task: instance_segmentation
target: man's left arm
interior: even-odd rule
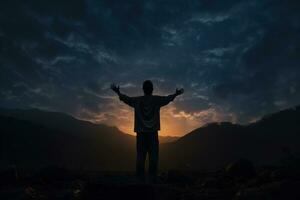
[[[164,106],[168,104],[172,101],[179,95],[180,95],[184,93],[184,89],[183,88],[179,89],[177,88],[174,94],[173,94],[166,96],[160,97],[159,105],[160,107]]]

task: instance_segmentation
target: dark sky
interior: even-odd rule
[[[162,110],[162,135],[182,135],[195,128],[212,121],[230,121],[238,123],[246,123],[257,120],[263,115],[296,105],[300,103],[300,0],[247,0],[243,1],[229,0],[77,0],[70,1],[64,0],[29,0],[19,1],[11,0],[0,4],[0,106],[12,108],[16,107],[25,108],[34,107],[68,113],[80,118],[116,126],[126,132],[132,132],[132,110],[119,102],[109,88],[110,83],[114,82],[121,85],[122,91],[130,95],[142,95],[141,84],[146,79],[151,79],[155,85],[155,93],[163,95],[173,93],[176,87],[184,87],[187,93]]]

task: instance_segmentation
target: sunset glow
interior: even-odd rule
[[[236,122],[236,118],[232,113],[223,114],[219,111],[213,108],[206,109],[201,111],[188,113],[182,110],[178,110],[174,104],[175,103],[171,103],[163,108],[162,108],[160,112],[161,116],[161,126],[160,135],[165,136],[182,136],[197,128],[198,128],[208,123],[213,122],[225,121]],[[107,124],[111,126],[115,126],[125,133],[136,135],[133,131],[134,121],[134,116],[133,109],[127,106],[122,104],[118,99],[114,98],[113,101],[116,103],[111,103],[110,109],[113,112],[107,113],[95,114],[89,113],[90,118],[84,119],[91,121],[95,123],[102,123]],[[119,105],[121,108],[117,109]]]

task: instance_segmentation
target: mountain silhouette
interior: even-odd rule
[[[291,153],[295,153],[300,152],[300,106],[288,109],[263,117],[260,121],[244,126],[228,122],[210,123],[187,134],[175,142],[165,145],[162,150],[162,166],[168,166],[168,163],[172,163],[173,168],[186,169],[205,169],[218,168],[223,166],[230,162],[243,158],[248,159],[259,165],[272,165],[276,164],[286,155],[286,150]]]
[[[135,137],[125,133],[114,127],[83,121],[62,113],[44,111],[37,109],[24,110],[20,109],[0,109],[1,145],[1,166],[16,165],[22,167],[42,167],[52,165],[78,169],[99,170],[134,170],[135,156]],[[210,123],[191,132],[180,138],[165,138],[169,143],[162,143],[160,157],[161,169],[180,169],[193,170],[219,168],[230,162],[243,158],[248,159],[257,164],[265,165],[277,163],[284,155],[284,151],[293,152],[299,152],[300,144],[300,106],[281,111],[264,117],[259,121],[244,126],[228,122]]]
[[[132,169],[134,164],[135,154],[135,138],[129,134],[125,134],[114,127],[103,125],[94,124],[89,122],[76,119],[68,115],[60,113],[43,111],[36,109],[25,110],[17,109],[13,110],[1,109],[0,114],[1,136],[1,159],[4,164],[17,164],[30,167],[35,166],[55,165],[73,168],[110,170],[119,169]]]

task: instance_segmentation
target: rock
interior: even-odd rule
[[[299,190],[300,186],[300,182],[290,181],[274,181],[276,182],[271,182],[263,185],[259,187],[247,188],[243,188],[239,190],[235,197],[235,200],[253,200],[251,199],[260,200],[270,199],[275,200],[283,200],[287,199],[292,200],[296,200],[300,199],[300,192]]]
[[[284,179],[286,177],[284,173],[282,171],[278,170],[275,170],[271,172],[270,177],[273,181],[278,181]]]
[[[19,178],[18,171],[17,172],[16,168],[11,168],[0,172],[0,177],[1,181],[0,186],[3,185],[12,184],[16,184]]]
[[[264,195],[262,191],[258,188],[244,188],[246,189],[242,189],[236,193],[234,200],[259,200],[264,199]]]
[[[165,178],[163,178],[165,182],[172,183],[179,183],[184,184],[192,182],[192,179],[180,171],[176,170],[170,170],[162,176]]]
[[[246,159],[241,159],[228,165],[225,170],[226,175],[227,175],[234,178],[250,178],[254,176],[255,174],[255,169],[251,161],[245,160]]]
[[[216,178],[210,177],[208,178],[207,178],[202,182],[201,187],[204,188],[218,188],[219,186],[218,180]]]
[[[75,178],[71,173],[70,171],[64,168],[54,167],[49,167],[47,168],[42,169],[34,175],[37,177],[38,177],[44,181],[48,182],[63,181],[69,181]]]

